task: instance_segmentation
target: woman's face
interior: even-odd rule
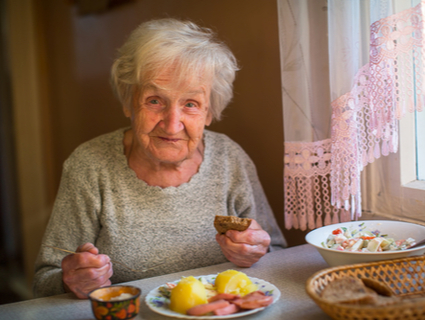
[[[124,109],[125,115],[131,119],[133,134],[133,146],[138,150],[134,150],[143,157],[148,156],[151,160],[163,163],[178,164],[191,157],[196,151],[202,141],[204,126],[210,124],[212,119],[209,110],[210,85],[190,78],[177,86],[172,72],[165,71],[143,88],[140,95],[134,104],[132,110]]]

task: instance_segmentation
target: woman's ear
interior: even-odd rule
[[[213,116],[212,118],[212,113],[210,112],[208,112],[207,117],[205,123],[206,126],[209,126],[212,122]]]
[[[125,117],[130,118],[131,118],[131,111],[129,106],[123,106],[123,110]]]
[[[133,108],[137,108],[137,107],[139,103],[140,92],[136,91],[134,87],[133,89],[133,93],[132,97],[123,104],[123,110],[125,117],[129,118],[131,120],[133,116]]]

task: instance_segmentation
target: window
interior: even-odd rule
[[[415,117],[416,115],[416,138],[415,136],[416,142],[416,155],[417,161],[416,159],[417,180],[425,181],[425,109],[421,112],[416,112]]]
[[[386,180],[389,184],[387,187],[380,187],[385,191],[386,195],[385,200],[388,204],[386,207],[389,215],[396,218],[421,222],[425,222],[425,116],[425,110],[420,112],[416,111],[412,113],[407,112],[406,116],[400,120],[400,141],[399,154],[388,157],[387,161],[389,165],[385,174],[393,178]],[[405,0],[403,4],[414,6],[420,2],[417,0]],[[403,2],[396,2],[397,6]]]
[[[425,148],[425,109],[424,111],[413,113],[407,112],[405,116],[399,121],[399,151],[388,156],[383,156],[365,168],[363,176],[364,178],[362,191],[363,205],[363,216],[378,219],[385,218],[397,220],[402,220],[421,223],[425,222]]]

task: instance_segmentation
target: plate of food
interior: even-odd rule
[[[191,276],[161,285],[150,291],[146,296],[145,301],[148,307],[153,311],[159,314],[175,318],[190,319],[226,319],[240,317],[252,314],[262,310],[274,303],[280,298],[281,292],[272,284],[263,280],[246,276],[244,273],[233,270],[228,270],[218,274],[199,276],[195,278]]]

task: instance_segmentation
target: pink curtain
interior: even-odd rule
[[[382,156],[398,151],[398,121],[406,112],[423,111],[425,89],[424,72],[424,17],[425,1],[397,13],[394,2],[389,0],[361,1],[281,0],[279,6],[284,121],[285,135],[284,184],[285,191],[285,223],[287,229],[294,228],[304,230],[359,218],[361,214],[361,173],[367,164]]]

